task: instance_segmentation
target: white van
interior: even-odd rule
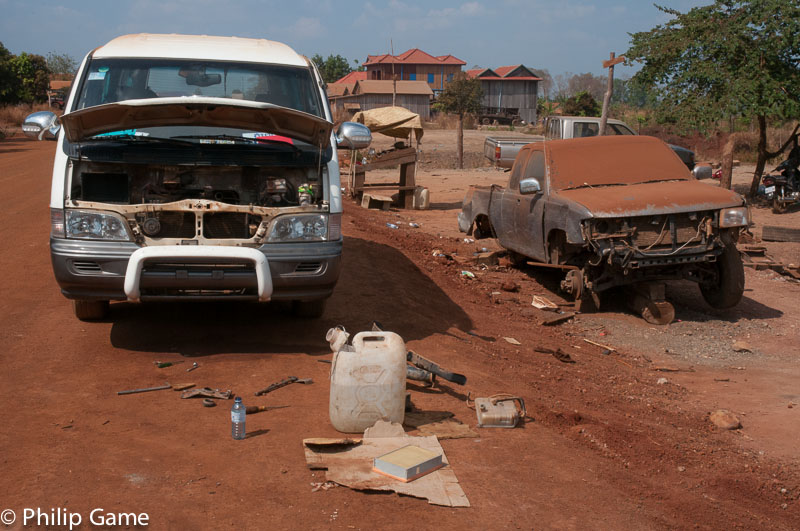
[[[365,148],[371,141],[370,131],[361,124],[344,123],[335,136],[323,81],[313,63],[284,44],[265,40],[224,37],[138,34],[119,37],[89,53],[81,64],[63,116],[41,111],[28,117],[22,128],[29,136],[57,138],[51,197],[51,256],[55,275],[64,295],[73,300],[78,319],[104,318],[111,300],[290,300],[297,315],[320,316],[339,276],[342,247],[341,223],[342,203],[336,145],[353,149]]]

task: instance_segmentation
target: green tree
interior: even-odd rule
[[[435,109],[446,113],[458,115],[457,138],[458,168],[463,170],[463,118],[466,113],[476,113],[480,111],[483,92],[480,79],[468,79],[465,74],[461,73],[445,86],[435,105]]]
[[[13,55],[3,45],[0,41],[0,104],[16,103],[18,82],[12,66]]]
[[[323,79],[327,83],[332,83],[344,76],[353,71],[347,59],[339,55],[329,55],[326,60],[319,54],[315,54],[311,59],[317,66]]]
[[[10,62],[12,70],[18,82],[17,94],[16,95],[17,101],[21,101],[27,103],[32,103],[38,101],[43,101],[47,99],[47,92],[49,85],[49,71],[44,57],[37,55],[24,52],[12,58]]]
[[[78,66],[77,62],[74,58],[67,54],[59,54],[55,52],[49,52],[46,57],[46,63],[51,73],[55,74],[74,75]]]
[[[599,116],[601,110],[599,105],[595,98],[592,95],[585,91],[580,91],[572,97],[567,99],[564,105],[564,112],[567,115],[582,116]]]
[[[750,190],[751,197],[755,194],[767,161],[783,152],[789,142],[773,153],[767,149],[767,126],[769,121],[779,121],[798,116],[800,110],[800,4],[795,0],[717,0],[711,5],[694,8],[686,13],[658,6],[661,11],[673,17],[670,21],[649,31],[631,34],[631,47],[625,54],[628,62],[643,63],[642,68],[633,78],[657,92],[659,114],[672,119],[684,126],[705,130],[719,120],[737,116],[751,117],[758,123],[759,135],[757,164]]]

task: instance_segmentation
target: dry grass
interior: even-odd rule
[[[438,129],[453,130],[457,128],[458,122],[458,117],[455,115],[439,112],[432,116],[432,120],[424,123],[424,128]],[[472,115],[466,115],[464,118],[464,129],[477,129],[477,119]]]

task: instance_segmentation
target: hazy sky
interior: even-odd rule
[[[0,40],[14,55],[24,51],[43,55],[51,51],[70,54],[78,61],[89,51],[119,35],[131,33],[183,33],[264,38],[285,42],[302,54],[339,54],[351,60],[389,52],[391,38],[395,54],[416,47],[434,55],[452,54],[473,66],[492,67],[522,63],[533,68],[546,68],[554,75],[560,73],[602,72],[601,63],[611,51],[621,54],[630,46],[628,33],[647,30],[669,19],[648,0],[488,0],[465,1],[383,0],[356,1],[342,0],[136,0],[124,2],[113,0],[0,0]],[[710,4],[712,0],[658,0],[660,4],[685,12],[693,7]],[[617,70],[619,74],[632,73],[624,67]]]

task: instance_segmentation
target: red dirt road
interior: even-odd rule
[[[54,281],[48,257],[48,200],[54,143],[12,139],[0,143],[0,265],[5,277],[0,290],[2,387],[4,391],[4,425],[0,433],[0,510],[12,508],[19,518],[9,529],[20,529],[24,508],[65,509],[88,521],[90,511],[147,513],[152,529],[226,528],[443,529],[679,529],[800,529],[800,468],[791,442],[780,429],[798,425],[800,398],[782,398],[773,424],[743,417],[744,430],[723,433],[709,425],[707,413],[716,408],[776,407],[767,382],[783,389],[798,381],[796,361],[788,354],[704,365],[694,372],[658,373],[654,365],[690,366],[688,361],[626,345],[627,332],[651,334],[656,342],[670,330],[649,331],[623,312],[609,316],[606,340],[593,333],[606,316],[583,316],[571,325],[553,329],[538,326],[528,304],[492,304],[486,289],[510,277],[523,285],[523,293],[542,291],[549,280],[511,269],[471,282],[459,279],[460,266],[435,263],[430,250],[445,245],[468,253],[467,245],[416,231],[385,228],[392,215],[346,205],[344,271],[323,319],[298,322],[282,306],[243,304],[113,304],[109,320],[89,324],[76,320]],[[532,420],[515,430],[479,430],[480,438],[441,441],[472,508],[439,508],[415,498],[357,492],[341,487],[312,493],[312,482],[324,481],[324,474],[306,469],[301,439],[337,435],[327,420],[330,365],[317,361],[331,358],[324,336],[328,328],[341,323],[351,332],[367,329],[374,319],[400,334],[414,350],[468,377],[468,385],[427,390],[408,384],[417,409],[450,412],[473,427],[476,419],[463,400],[468,390],[478,397],[506,391],[525,397]],[[229,402],[209,410],[171,390],[117,397],[118,390],[162,385],[165,381],[231,389],[249,405],[291,406],[248,417],[246,441],[230,439]],[[289,375],[314,378],[314,385],[293,385],[256,399],[253,392]],[[619,340],[619,352],[606,356],[581,341],[582,336],[604,341]],[[535,345],[564,348],[577,363],[567,364],[532,350]],[[702,331],[704,313],[688,304],[679,314]],[[741,313],[726,314],[723,319],[748,327],[749,306]],[[782,309],[800,294],[796,285],[786,286]],[[748,273],[748,288],[767,286],[766,281]],[[183,363],[160,370],[155,360]],[[761,347],[764,336],[753,333],[752,345]],[[517,338],[521,347],[504,342],[503,336]],[[757,382],[750,397],[747,379]],[[201,368],[184,372],[195,360]],[[655,384],[665,374],[672,383]]]

